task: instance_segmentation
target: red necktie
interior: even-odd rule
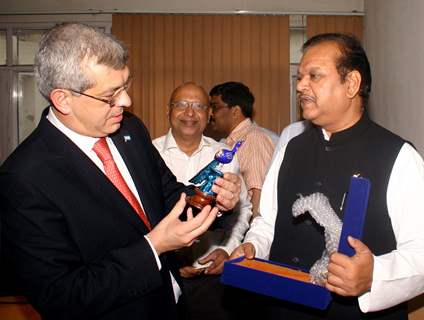
[[[113,184],[122,194],[127,200],[131,205],[148,228],[151,231],[151,226],[146,215],[137,199],[131,191],[128,186],[121,174],[113,158],[106,140],[105,138],[100,138],[93,147],[93,150],[97,155],[102,162],[104,167],[105,173],[108,178]]]

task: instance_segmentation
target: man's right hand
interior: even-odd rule
[[[186,205],[186,195],[182,192],[180,199],[168,215],[161,220],[147,235],[158,255],[165,252],[189,246],[201,235],[208,229],[216,217],[218,210],[216,207],[212,209],[209,205],[205,207],[194,218],[191,207],[187,211],[187,221],[182,221],[178,218],[182,213]]]
[[[255,248],[252,243],[248,242],[242,244],[233,251],[230,257],[230,260],[233,259],[243,256],[244,256],[248,259],[253,259],[255,256]]]

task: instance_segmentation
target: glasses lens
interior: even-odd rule
[[[133,78],[132,76],[128,78],[127,82],[124,86],[123,89],[127,91],[130,89],[133,83]]]
[[[112,96],[109,103],[111,107],[112,106],[115,106],[122,93],[125,91],[126,91],[127,93],[130,88],[131,87],[133,78],[131,76],[129,79],[128,77],[127,83],[123,86],[115,91],[115,92]]]
[[[190,102],[182,100],[182,101],[173,102],[171,103],[171,107],[181,110],[186,110],[190,105],[193,110],[204,110],[209,106],[200,103],[198,102]]]
[[[191,104],[192,108],[195,110],[203,110],[207,108],[207,106],[200,103],[195,102]]]
[[[176,108],[182,110],[186,109],[188,107],[189,103],[185,101],[178,101],[171,104],[175,107],[173,108]]]

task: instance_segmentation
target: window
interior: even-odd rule
[[[4,30],[0,30],[0,65],[6,65],[6,31]]]
[[[34,65],[34,57],[36,52],[38,48],[38,45],[45,30],[16,30],[12,36],[13,56],[13,65]]]
[[[291,15],[290,18],[290,93],[290,121],[293,122],[301,120],[301,114],[297,98],[296,90],[298,65],[299,65],[302,55],[301,49],[303,44],[307,39],[306,30],[306,16],[302,15]]]
[[[56,24],[66,21],[79,21],[96,27],[110,34],[112,16],[100,14],[87,16],[60,15],[42,16],[33,15],[17,16],[0,16],[0,109],[2,116],[0,120],[0,165],[12,150],[30,134],[39,122],[42,112],[48,103],[40,94],[36,85],[34,73],[34,57],[44,32]]]
[[[17,100],[18,126],[18,140],[20,144],[33,130],[37,125],[40,119],[43,109],[47,106],[47,102],[41,95],[38,90],[33,72],[19,72],[17,75]]]

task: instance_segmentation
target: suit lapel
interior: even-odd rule
[[[148,232],[147,228],[129,203],[125,198],[108,179],[104,174],[80,148],[75,145],[72,141],[56,128],[43,116],[39,126],[42,136],[46,137],[46,142],[51,150],[59,156],[60,160],[69,172],[75,182],[81,184],[81,188],[87,188],[95,194],[112,209],[107,213],[102,214],[116,214],[130,223],[140,232],[144,234]]]

